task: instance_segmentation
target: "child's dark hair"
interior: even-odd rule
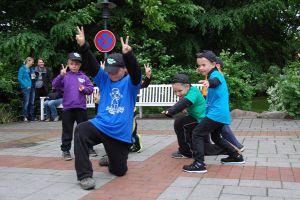
[[[191,84],[190,81],[189,76],[185,74],[176,74],[172,79],[172,84],[178,83],[187,84]]]

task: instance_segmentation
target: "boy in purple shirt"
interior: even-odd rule
[[[63,104],[62,133],[62,143],[61,147],[62,153],[64,160],[73,160],[70,154],[71,144],[73,136],[73,131],[74,121],[78,124],[82,122],[87,121],[86,100],[86,95],[89,95],[93,93],[93,85],[87,76],[83,72],[79,71],[81,65],[82,59],[79,53],[74,53],[68,54],[68,63],[65,68],[63,64],[59,75],[53,80],[52,85],[55,88],[63,88],[64,92],[63,99]],[[71,69],[67,73],[67,68]]]

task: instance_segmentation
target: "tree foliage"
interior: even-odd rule
[[[111,0],[118,6],[111,10],[108,22],[108,29],[115,33],[116,37],[129,35],[131,44],[135,46],[135,52],[142,63],[147,62],[154,63],[158,72],[154,75],[157,82],[166,82],[160,71],[186,71],[193,76],[195,59],[194,54],[205,49],[214,50],[218,55],[224,49],[228,49],[232,52],[244,52],[243,58],[252,64],[247,73],[259,75],[268,72],[270,66],[278,66],[282,68],[290,61],[294,60],[294,55],[300,48],[299,33],[300,17],[300,0],[294,0],[205,0],[201,1],[191,0],[127,0],[123,1]],[[43,1],[33,0],[29,1],[23,0],[12,1],[2,0],[0,4],[0,21],[11,25],[0,31],[0,69],[5,71],[0,81],[1,92],[5,93],[7,97],[1,100],[9,103],[12,99],[8,94],[17,90],[16,77],[18,68],[27,56],[43,57],[47,66],[51,67],[54,71],[58,71],[60,64],[65,62],[67,53],[76,50],[77,46],[74,38],[76,25],[84,26],[87,39],[91,44],[96,33],[103,28],[102,10],[96,6],[102,0],[51,0]],[[103,60],[103,54],[98,52],[92,47],[99,60]],[[114,51],[119,51],[120,45],[118,41]],[[3,89],[3,85],[7,85],[7,89]]]

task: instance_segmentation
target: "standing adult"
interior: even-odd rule
[[[18,79],[23,96],[22,107],[22,113],[23,121],[27,122],[28,121],[32,119],[34,119],[34,105],[32,105],[32,102],[34,102],[35,94],[34,90],[32,90],[32,79],[36,78],[35,77],[35,74],[31,74],[30,72],[30,68],[33,64],[35,60],[31,57],[27,57],[24,62],[19,69],[18,74]]]
[[[35,68],[36,79],[35,80],[35,87],[38,98],[39,97],[48,95],[49,90],[48,89],[50,83],[51,85],[52,75],[51,70],[47,67],[45,67],[44,62],[42,58],[38,58],[37,62],[37,66]]]

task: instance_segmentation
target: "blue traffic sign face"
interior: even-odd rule
[[[94,43],[97,49],[102,52],[107,52],[111,51],[114,47],[116,43],[116,40],[114,35],[111,31],[107,30],[100,30],[96,35],[94,39]]]

